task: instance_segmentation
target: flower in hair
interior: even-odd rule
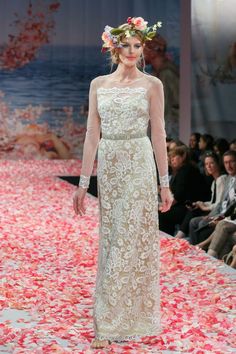
[[[102,39],[104,43],[102,49],[102,53],[112,49],[121,47],[121,42],[124,37],[128,38],[132,36],[139,35],[144,42],[148,40],[152,40],[156,34],[157,28],[162,26],[162,24],[159,20],[155,25],[149,27],[147,26],[148,22],[141,17],[128,17],[127,22],[123,24],[116,28],[111,27],[107,25],[104,30],[102,35]]]

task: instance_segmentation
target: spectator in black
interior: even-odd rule
[[[174,172],[173,170],[173,166],[171,166],[170,158],[170,154],[169,153],[173,150],[178,146],[186,146],[181,140],[175,139],[171,139],[173,140],[169,141],[168,145],[168,158],[169,170],[169,174],[170,178],[171,176]]]
[[[202,185],[203,183],[203,179],[197,167],[190,162],[188,148],[185,146],[180,146],[170,151],[170,161],[173,174],[170,181],[170,188],[173,194],[174,198],[172,206],[170,210],[164,213],[159,213],[159,217],[160,229],[161,230],[173,236],[175,232],[176,225],[181,223],[183,220],[187,211],[186,202],[188,200],[192,202],[196,201],[201,198],[203,189]]]
[[[229,143],[226,139],[222,138],[219,138],[214,141],[214,145],[213,147],[216,154],[220,157],[220,161],[223,168],[223,156],[225,152],[229,150]]]
[[[230,146],[229,149],[235,151],[236,151],[236,139],[234,139],[230,142]]]
[[[199,143],[201,135],[200,133],[196,132],[195,132],[191,134],[189,140],[189,141],[190,159],[195,162],[198,163],[200,154]]]
[[[229,144],[227,140],[223,138],[219,138],[214,141],[214,146],[213,146],[215,153],[219,155],[219,156],[223,156],[224,153],[229,150]]]
[[[200,171],[203,175],[205,179],[205,183],[207,184],[208,188],[208,190],[210,190],[213,180],[212,176],[208,176],[205,174],[204,161],[204,157],[206,153],[206,152],[213,151],[214,138],[209,134],[202,134],[199,141],[199,145],[200,153],[198,165]],[[211,197],[210,193],[209,195],[208,193],[205,200],[209,200]]]

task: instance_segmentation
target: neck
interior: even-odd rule
[[[132,81],[138,79],[140,75],[140,71],[139,70],[135,65],[131,67],[128,67],[122,63],[120,63],[117,68],[115,72],[116,81],[117,80],[121,82],[127,82]]]

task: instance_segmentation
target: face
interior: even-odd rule
[[[236,151],[236,143],[231,143],[230,146],[230,150],[232,150]]]
[[[226,171],[229,175],[234,176],[236,175],[236,159],[232,156],[224,156],[224,166]]]
[[[122,42],[122,48],[118,48],[119,58],[120,62],[127,66],[136,66],[137,62],[139,61],[140,57],[143,52],[143,45],[140,40],[136,37],[128,37],[130,38],[125,38]]]
[[[214,152],[218,155],[220,155],[220,152],[217,146],[215,144],[213,147]]]
[[[189,141],[189,147],[195,149],[193,148],[197,148],[197,140],[195,136],[196,135],[191,135]]]
[[[171,166],[173,169],[177,169],[181,167],[183,165],[184,161],[184,157],[177,155],[173,156],[171,156],[170,159]]]
[[[204,150],[206,148],[206,144],[204,140],[201,138],[200,139],[199,144],[199,148],[200,150]]]
[[[206,171],[208,174],[209,175],[213,175],[214,173],[219,171],[218,165],[217,164],[213,158],[211,157],[206,157],[204,163]]]

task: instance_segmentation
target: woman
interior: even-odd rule
[[[190,136],[189,140],[190,158],[193,161],[197,163],[198,163],[199,159],[200,152],[199,147],[199,143],[201,135],[201,134],[197,132],[193,132]]]
[[[188,233],[189,229],[189,224],[190,220],[194,217],[203,215],[208,213],[220,202],[226,181],[227,175],[222,175],[221,164],[218,156],[214,152],[205,154],[204,163],[205,171],[207,176],[212,176],[214,179],[211,186],[211,200],[205,202],[199,201],[192,203],[190,210],[186,214],[184,219],[180,226],[179,230],[175,237],[177,238],[181,238],[185,237]]]
[[[174,235],[176,227],[176,225],[180,224],[184,218],[188,210],[186,206],[187,201],[191,202],[196,201],[203,192],[202,176],[200,174],[199,170],[190,162],[188,148],[185,146],[179,146],[172,150],[169,154],[171,166],[171,169],[173,173],[170,182],[170,187],[174,197],[173,203],[169,211],[165,213],[159,215],[160,229],[165,232],[171,235]]]
[[[161,188],[162,208],[163,213],[170,208],[172,197],[169,189],[168,170],[164,123],[164,102],[163,87],[160,80],[140,71],[137,66],[142,59],[144,42],[150,38],[150,33],[156,31],[157,25],[148,28],[146,22],[140,18],[128,18],[127,23],[116,28],[106,27],[102,37],[104,41],[103,50],[109,50],[112,59],[118,66],[112,74],[98,77],[91,82],[89,101],[89,112],[79,187],[74,196],[74,209],[80,216],[85,213],[84,199],[89,183],[97,148],[98,148],[98,189],[100,216],[98,266],[93,317],[94,321],[95,338],[92,344],[93,348],[107,347],[112,341],[123,341],[149,335],[157,335],[160,329],[159,257],[158,216],[158,199],[156,169],[153,155],[154,151],[159,171]],[[146,134],[149,120],[151,124],[151,135],[152,145]],[[100,140],[100,128],[102,135]]]

